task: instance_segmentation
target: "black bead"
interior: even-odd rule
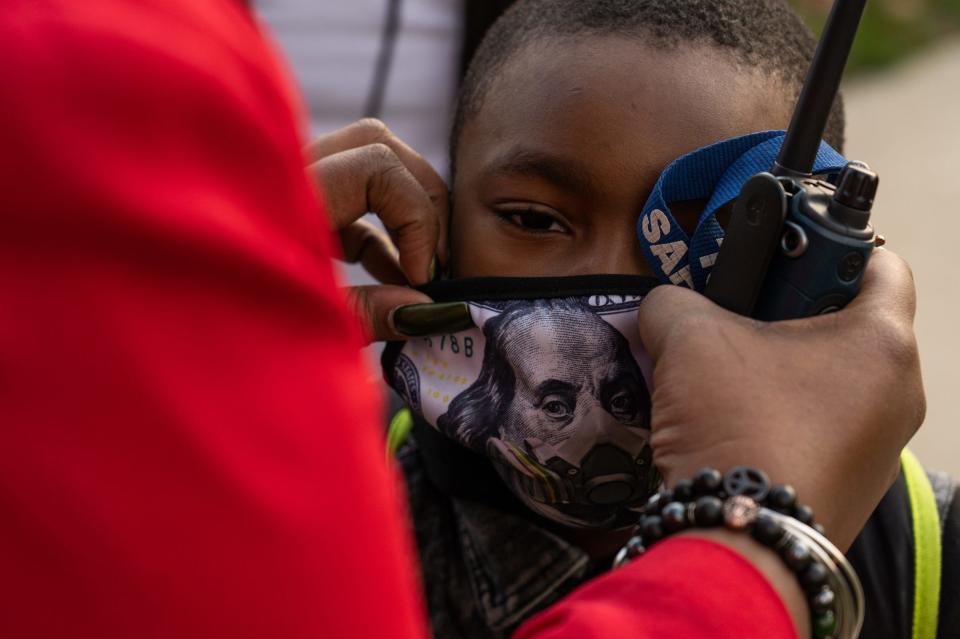
[[[820,612],[832,609],[835,601],[835,593],[828,587],[823,587],[820,591],[810,598],[810,605],[813,610]]]
[[[814,517],[812,509],[808,506],[799,504],[795,508],[793,514],[794,518],[804,524],[809,526],[813,524]]]
[[[662,518],[656,515],[649,515],[642,518],[639,526],[640,532],[646,545],[649,546],[663,538],[664,534]]]
[[[753,523],[752,531],[752,536],[759,542],[767,546],[772,546],[779,542],[784,533],[782,525],[771,517],[763,515],[759,515]]]
[[[664,506],[673,501],[674,502],[673,491],[665,488],[659,492],[660,497],[659,500],[659,506],[661,510]]]
[[[654,493],[647,501],[643,509],[644,514],[655,515],[659,513],[660,509],[664,502],[661,501],[659,493]]]
[[[707,495],[697,499],[694,508],[694,519],[697,526],[704,527],[713,527],[723,524],[723,503],[717,496]]]
[[[797,540],[794,540],[786,545],[781,552],[782,557],[784,561],[794,572],[799,573],[807,569],[813,561],[811,551],[807,545]]]
[[[683,479],[676,482],[673,488],[673,497],[675,501],[687,503],[693,499],[693,486],[691,480]]]
[[[787,513],[792,509],[796,502],[796,492],[790,485],[777,485],[772,488],[769,493],[767,498],[767,502],[772,509],[782,512]]]
[[[695,495],[714,495],[719,492],[722,485],[723,478],[721,474],[718,470],[711,468],[704,468],[697,472],[693,479],[693,490]]]
[[[826,567],[819,563],[813,562],[801,573],[799,573],[799,580],[804,589],[809,593],[818,591],[825,584],[828,574]]]
[[[643,540],[635,536],[628,540],[625,547],[626,548],[627,556],[632,559],[642,555],[645,551]]]
[[[686,508],[684,504],[675,501],[665,505],[661,512],[663,530],[668,534],[680,531],[686,527]]]

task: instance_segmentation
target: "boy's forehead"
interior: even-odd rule
[[[561,156],[585,158],[621,166],[608,168],[625,172],[625,177],[656,176],[669,161],[684,153],[718,140],[758,130],[785,127],[789,118],[791,97],[781,83],[740,65],[711,45],[692,45],[663,48],[622,37],[580,38],[538,40],[512,55],[489,86],[479,111],[468,120],[458,145],[458,166],[488,167],[516,160],[517,156]]]

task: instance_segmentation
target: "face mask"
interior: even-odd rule
[[[474,327],[389,345],[383,359],[386,379],[414,412],[447,437],[490,459],[501,478],[522,502],[539,515],[570,527],[613,528],[635,522],[634,512],[659,485],[661,479],[651,464],[650,433],[651,362],[640,343],[636,315],[641,297],[657,283],[653,278],[626,276],[585,276],[565,278],[483,278],[435,282],[422,289],[437,302],[465,302]]]

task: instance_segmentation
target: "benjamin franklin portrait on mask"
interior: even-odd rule
[[[570,298],[514,302],[484,324],[485,347],[481,371],[477,380],[451,402],[448,411],[438,419],[438,427],[443,433],[494,459],[502,476],[530,507],[557,520],[557,508],[565,513],[561,518],[572,524],[595,524],[590,507],[605,506],[602,518],[608,517],[610,506],[631,503],[648,493],[650,399],[643,375],[624,336],[587,305]]]

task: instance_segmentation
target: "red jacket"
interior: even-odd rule
[[[379,405],[359,353],[360,332],[345,311],[330,264],[332,238],[302,166],[298,108],[286,76],[245,7],[229,0],[4,0],[0,26],[0,637],[236,637],[426,637],[397,477],[383,463]],[[669,596],[687,614],[737,622],[733,609],[750,602],[771,639],[793,633],[781,603],[747,563],[717,546],[678,546],[586,588],[562,607],[534,621],[524,636],[589,636],[585,623],[600,636],[644,637],[643,628],[664,629],[664,596],[651,596],[651,583],[670,583]],[[719,582],[738,581],[747,594],[722,606],[703,600],[705,568],[727,562]],[[699,575],[697,585],[676,576],[677,564]]]

